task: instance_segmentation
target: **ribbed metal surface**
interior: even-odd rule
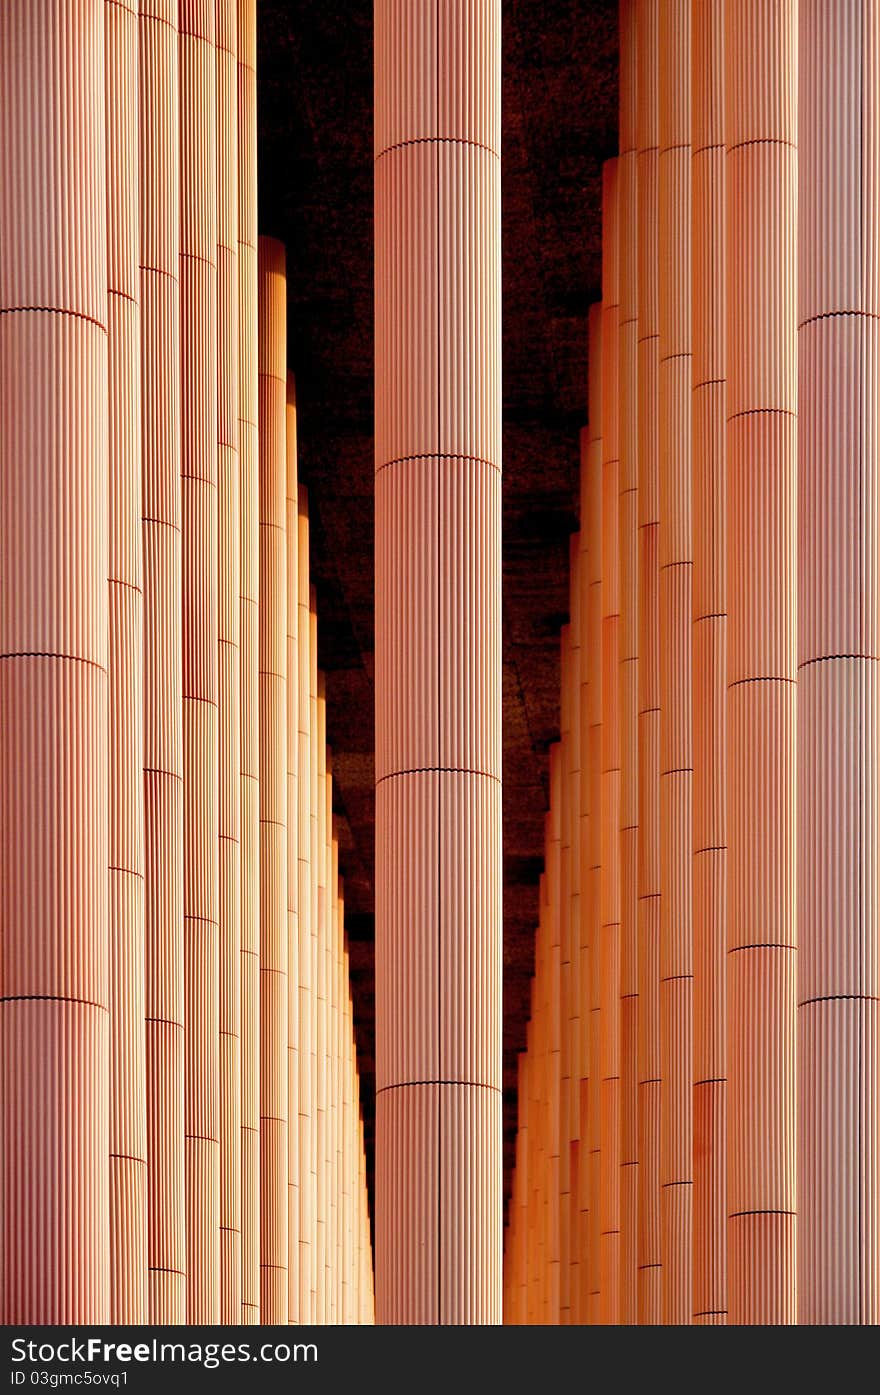
[[[0,91],[9,117],[0,187],[0,215],[7,231],[0,254],[0,330],[5,428],[0,449],[4,538],[0,578],[5,599],[0,625],[0,680],[4,689],[0,920],[5,928],[0,1007],[4,1147],[0,1193],[3,1322],[101,1322],[110,1318],[109,1195],[109,1096],[108,829],[104,793],[108,771],[108,526],[107,181],[105,159],[105,17],[102,3],[75,3],[61,11],[16,3],[5,6],[0,19]]]
[[[668,0],[659,11],[658,226],[659,607],[660,659],[660,967],[661,1127],[663,1321],[682,1324],[692,1317],[692,1022],[693,1004],[692,831],[692,529],[691,387],[692,383],[692,41],[690,0]]]
[[[237,240],[239,315],[239,435],[241,792],[241,1170],[241,1294],[243,1323],[259,1319],[259,1223],[260,1201],[259,1154],[259,707],[259,481],[257,340],[258,336],[256,130],[256,0],[237,0]]]
[[[240,595],[241,559],[239,433],[238,108],[238,21],[236,0],[216,0],[215,60],[217,267],[218,613],[218,775],[220,983],[219,1019],[220,1041],[220,1315],[223,1322],[241,1321],[241,701]]]
[[[878,144],[876,82],[880,17],[875,6],[859,2],[831,9],[807,1],[799,10],[798,174],[802,190],[798,215],[798,358],[800,417],[798,429],[798,1006],[798,1321],[809,1323],[876,1323],[880,1314],[877,1213],[877,1001],[880,996],[877,869],[877,568],[877,234]]]
[[[712,0],[693,7],[693,388],[692,411],[693,491],[693,925],[694,1018],[693,1027],[693,1215],[694,1233],[693,1322],[700,1325],[722,1325],[727,1321],[727,1020],[726,1016],[727,736],[726,318],[726,286],[718,271],[726,256],[723,5]]]
[[[74,0],[66,6],[43,0],[38,4],[5,4],[0,25],[0,77],[8,118],[8,137],[0,181],[0,219],[5,229],[22,228],[26,235],[4,237],[0,261],[0,305],[5,310],[37,307],[79,315],[100,325],[106,324],[107,280],[105,129],[105,15],[101,0]]]
[[[501,1317],[500,1115],[500,974],[501,968],[500,771],[500,6],[467,0],[436,0],[417,8],[383,0],[375,8],[376,444],[377,1086],[377,1237],[379,1319],[394,1322],[496,1322]]]
[[[260,739],[260,1128],[261,1188],[260,1227],[261,1321],[283,1323],[288,1321],[288,1089],[287,1084],[288,1006],[287,685],[287,610],[286,289],[284,248],[276,242],[262,237],[259,243],[259,327],[258,350],[260,450],[259,473],[260,583],[259,697]]]
[[[109,588],[108,595],[110,642],[108,736],[108,769],[110,793],[108,855],[110,1019],[110,1317],[115,1322],[141,1323],[147,1321],[147,1129],[144,1020],[145,1002],[143,636],[143,585],[141,508],[140,292],[138,134],[138,26],[136,3],[105,5],[105,94],[107,130]]]
[[[302,1322],[304,1303],[300,1266],[300,1086],[299,1055],[302,1045],[298,1030],[300,1014],[299,953],[300,936],[299,909],[299,819],[300,699],[298,637],[299,627],[299,486],[298,482],[296,393],[293,376],[288,374],[286,412],[286,666],[288,678],[286,693],[287,739],[287,965],[288,969],[287,1036],[288,1204],[288,1322]]]
[[[185,972],[187,1319],[191,1322],[217,1322],[220,1310],[220,1171],[218,705],[218,474],[216,105],[214,8],[189,2],[180,8],[179,69],[180,150],[180,260],[183,734],[184,756],[184,936]]]
[[[728,1169],[729,1315],[731,1323],[794,1321],[794,1012],[796,927],[794,922],[795,550],[795,384],[796,94],[795,5],[727,3],[725,15],[725,100],[727,208],[728,806]]]
[[[638,21],[636,0],[624,0],[620,7],[620,154],[618,162],[619,241],[619,555],[620,593],[619,674],[621,793],[620,809],[621,917],[620,1009],[621,1029],[620,1322],[628,1325],[638,1321],[638,1211],[639,1183],[638,1039],[639,952],[638,947],[639,892],[638,861],[639,769],[638,740],[639,682],[639,388],[638,381],[639,339],[638,98]]]

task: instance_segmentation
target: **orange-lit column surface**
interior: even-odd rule
[[[604,1325],[619,1322],[620,1298],[620,944],[621,916],[620,863],[620,710],[618,701],[620,605],[619,576],[619,233],[617,160],[609,160],[603,170],[603,226],[602,397],[602,491],[601,520],[602,586],[601,627],[601,687],[602,709],[600,770],[600,827],[601,880],[598,955],[600,1156],[599,1175],[599,1271],[600,1293],[598,1321]]]
[[[218,401],[218,627],[219,781],[218,785],[220,960],[219,970],[220,1130],[220,1320],[227,1324],[241,1321],[241,699],[240,597],[241,585],[239,427],[238,96],[238,17],[236,0],[216,0],[217,297]]]
[[[638,103],[637,118],[638,313],[638,579],[639,583],[638,846],[639,981],[638,1049],[639,1174],[638,1321],[654,1325],[662,1320],[661,1202],[660,1137],[661,1133],[660,976],[660,697],[659,564],[660,496],[658,401],[659,386],[658,203],[659,80],[658,60],[659,0],[637,0]]]
[[[181,448],[179,71],[178,8],[174,0],[141,0],[139,20],[139,142],[143,555],[144,577],[144,753],[146,980],[146,1075],[147,1081],[149,1322],[186,1322],[186,1269],[184,1109],[184,954],[182,664]]]
[[[298,627],[297,674],[298,690],[297,873],[298,951],[298,1006],[299,1212],[298,1225],[299,1245],[300,1321],[311,1323],[315,1320],[313,1271],[315,1260],[315,1230],[316,1220],[314,1158],[313,1060],[314,1008],[312,962],[311,819],[311,738],[309,572],[309,529],[307,493],[303,485],[298,484],[298,572],[297,595]]]
[[[600,1322],[600,1254],[601,1080],[602,1076],[600,991],[601,981],[602,833],[601,775],[602,771],[603,669],[602,631],[603,627],[603,443],[602,439],[603,375],[603,318],[601,304],[590,308],[588,324],[588,432],[585,497],[588,565],[582,578],[582,599],[587,638],[586,700],[582,709],[582,725],[588,816],[586,851],[586,882],[587,898],[584,931],[587,938],[587,974],[582,991],[587,1008],[588,1034],[586,1050],[589,1066],[587,1093],[586,1169],[582,1191],[586,1204],[586,1275],[581,1274],[581,1321],[593,1324]]]
[[[184,777],[184,857],[186,1225],[188,1322],[215,1322],[219,1319],[220,1189],[219,1100],[220,1068],[219,1041],[218,571],[217,212],[216,170],[215,7],[192,2],[180,6],[180,258],[183,721]]]
[[[0,1150],[1,1315],[4,1322],[92,1323],[109,1321],[108,1172],[109,1131],[107,735],[108,701],[108,431],[104,0],[48,5],[14,0],[0,7],[0,95],[6,119],[0,177],[0,345],[3,421],[0,437],[0,486],[3,498],[0,748],[3,772],[0,889],[3,956],[0,986],[0,1094],[3,1104]]]
[[[795,1320],[795,1006],[796,930],[794,913],[795,599],[795,383],[796,46],[795,0],[725,0],[725,96],[727,204],[728,814],[728,1299],[730,1323],[782,1323]]]
[[[126,1323],[147,1322],[147,1155],[144,993],[145,984],[143,737],[143,583],[141,521],[140,263],[139,238],[137,77],[138,73],[138,21],[136,0],[105,4],[107,207],[109,466],[109,773],[110,1173],[110,1321]]]
[[[238,262],[239,284],[239,443],[240,505],[241,906],[241,1322],[257,1323],[260,1310],[259,1234],[260,1200],[260,1046],[259,987],[260,913],[259,745],[259,586],[258,303],[256,152],[256,0],[238,0]]]
[[[726,1139],[726,778],[726,636],[725,313],[724,94],[723,0],[693,0],[693,66],[693,643],[694,1053],[693,1066],[694,1156],[694,1239],[693,1322],[700,1324],[726,1323],[727,1296]]]
[[[661,1232],[663,1319],[665,1323],[689,1323],[692,1317],[692,1045],[693,1023],[692,832],[692,689],[691,386],[691,0],[661,0],[659,15],[658,288],[659,367],[658,390],[660,511],[659,544],[660,713],[660,828],[661,920],[660,955],[661,1127]]]
[[[877,4],[859,0],[837,5],[800,0],[798,361],[799,365],[798,734],[799,1059],[798,1318],[805,1323],[877,1323],[880,1318],[880,1254],[878,1250],[878,1003],[880,999],[877,857],[878,822],[877,727],[878,594],[877,590],[878,288],[878,61],[880,57],[880,14]]]
[[[288,1323],[288,1058],[287,731],[287,474],[286,265],[283,245],[263,236],[258,243],[259,319],[258,352],[259,394],[259,446],[260,616],[259,635],[260,795],[260,1221],[261,1319],[263,1323]]]
[[[498,1322],[501,1315],[501,1087],[500,250],[500,0],[433,0],[417,5],[375,0],[376,449],[376,623],[377,1315],[381,1322]]]
[[[638,303],[637,8],[634,0],[622,0],[620,11],[620,151],[618,165],[619,251],[619,373],[618,378],[619,452],[619,679],[621,784],[620,789],[620,893],[621,897],[620,1010],[621,1131],[620,1140],[620,1323],[633,1324],[638,1321],[638,988],[638,689],[639,601],[638,572]]]
[[[578,1323],[581,1255],[579,1242],[580,1196],[578,1185],[581,1115],[581,1022],[582,1000],[581,921],[581,722],[580,718],[582,634],[581,625],[581,536],[574,533],[570,545],[570,575],[569,590],[571,663],[569,689],[570,719],[569,797],[567,802],[568,840],[570,851],[568,922],[570,977],[567,999],[567,1020],[562,1025],[568,1036],[568,1118],[567,1139],[562,1141],[568,1148],[568,1204],[561,1216],[561,1224],[567,1232],[569,1274],[568,1313],[565,1319],[570,1324]]]
[[[297,456],[297,422],[295,383],[292,374],[288,374],[286,406],[286,690],[287,823],[287,973],[288,1209],[288,1322],[299,1323],[305,1319],[300,1269],[300,1169],[299,1070],[300,1036],[298,919],[299,915],[299,804],[299,669],[298,646],[299,614],[299,494]]]

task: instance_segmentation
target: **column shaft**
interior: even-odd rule
[[[297,841],[298,997],[299,1216],[299,1287],[300,1321],[314,1323],[313,1274],[315,1243],[314,1139],[313,1066],[314,998],[312,968],[311,830],[311,753],[309,570],[309,536],[308,499],[305,486],[298,484],[297,608],[299,641],[297,651],[298,716]]]
[[[864,0],[836,6],[800,0],[798,124],[799,198],[798,255],[799,480],[798,489],[798,1046],[799,1094],[798,1204],[798,1320],[809,1323],[876,1323],[880,1320],[878,1042],[880,974],[877,862],[878,816],[878,481],[878,196],[880,192],[878,77],[880,10]]]
[[[139,19],[139,143],[143,561],[144,569],[144,759],[146,990],[145,1019],[148,1140],[148,1222],[149,1322],[180,1323],[186,1321],[185,1086],[182,663],[182,590],[179,61],[178,6],[171,0],[141,0]]]
[[[659,368],[658,389],[660,517],[659,542],[660,716],[660,843],[661,865],[660,1020],[662,1069],[661,1138],[661,1239],[664,1322],[678,1324],[692,1321],[692,1119],[693,951],[692,898],[692,744],[691,333],[691,0],[661,0],[659,15],[658,288]]]
[[[288,1322],[300,1323],[304,1320],[300,1244],[300,1060],[301,1042],[299,962],[299,721],[300,686],[299,681],[299,500],[296,395],[293,375],[288,373],[286,407],[286,642],[287,682],[286,697],[287,811],[287,952],[288,1214]]]
[[[236,0],[216,0],[217,285],[218,605],[219,782],[218,787],[220,972],[219,976],[220,1126],[220,1319],[237,1325],[241,1319],[241,1167],[241,925],[242,903],[241,858],[241,558],[239,437],[240,431],[239,307],[238,74],[238,17]]]
[[[638,333],[638,520],[639,524],[638,807],[639,836],[638,857],[639,980],[638,1059],[639,1173],[638,1318],[642,1324],[658,1324],[662,1317],[661,1179],[660,1154],[662,1069],[660,1045],[660,798],[659,793],[660,747],[659,537],[660,511],[658,400],[659,396],[658,150],[659,142],[659,0],[637,0],[638,99],[637,110]]]
[[[498,1322],[501,1290],[500,462],[500,5],[497,0],[430,0],[419,7],[375,0],[376,449],[376,599],[377,1271],[379,1319],[386,1322]]]
[[[105,14],[102,0],[36,6],[16,0],[0,8],[0,98],[6,119],[0,177],[0,353],[4,428],[0,435],[0,486],[4,500],[0,640],[2,809],[0,831],[0,921],[4,929],[0,986],[0,1088],[3,1100],[3,1137],[0,1141],[0,1312],[5,1323],[102,1323],[110,1317],[109,1193],[108,869],[108,648],[107,175],[105,161]]]
[[[123,1323],[147,1322],[147,1135],[145,1054],[144,779],[143,547],[142,538],[139,216],[138,175],[138,22],[136,1],[105,4],[105,69],[107,202],[109,482],[109,803],[110,1145],[110,1320]]]
[[[604,1325],[618,1323],[620,1304],[620,965],[621,941],[620,832],[620,712],[618,699],[620,608],[619,569],[619,223],[618,162],[607,160],[603,172],[602,483],[602,573],[601,654],[602,719],[600,795],[601,805],[601,879],[599,949],[600,1063],[600,1127],[601,1131],[599,1260],[600,1264],[599,1321]]]
[[[582,1320],[595,1326],[600,1320],[601,1267],[600,1262],[601,1208],[601,1087],[603,1060],[600,1051],[601,1029],[601,939],[603,879],[602,754],[603,718],[603,447],[602,435],[603,383],[603,316],[601,304],[592,306],[588,316],[588,398],[589,436],[586,465],[588,552],[585,592],[589,663],[588,694],[581,720],[586,722],[585,750],[588,774],[589,827],[588,832],[588,903],[585,930],[589,946],[588,1003],[589,1038],[587,1052],[589,1061],[587,1167],[588,1223],[586,1309]]]
[[[240,779],[241,889],[241,1321],[247,1324],[258,1323],[260,1315],[260,1019],[259,1011],[260,895],[259,735],[259,468],[258,309],[256,146],[256,0],[237,0],[238,236],[239,330],[240,637],[241,773]]]
[[[287,489],[286,408],[287,384],[286,273],[284,247],[273,239],[260,237],[258,247],[259,316],[258,359],[259,387],[259,461],[260,599],[259,616],[260,810],[260,1217],[261,1322],[288,1323],[288,1071],[287,726]]]
[[[726,1189],[726,871],[727,867],[726,626],[726,477],[725,469],[726,365],[725,202],[723,3],[718,0],[693,0],[693,283],[693,616],[694,806],[693,810],[694,998],[693,1122],[694,1237],[693,1321],[700,1324],[726,1323],[727,1295]]]
[[[638,574],[639,542],[638,489],[639,456],[638,427],[638,148],[637,11],[635,0],[622,0],[620,11],[620,124],[618,170],[619,233],[619,361],[618,384],[619,454],[619,497],[618,501],[620,610],[619,655],[620,758],[621,768],[620,821],[621,940],[620,983],[621,1079],[620,1228],[620,1322],[631,1325],[638,1320],[638,1211],[639,1177],[638,1070],[639,917],[638,856],[639,593]]]
[[[727,200],[727,281],[728,739],[728,1079],[728,1232],[729,1320],[733,1323],[788,1323],[795,1319],[795,848],[795,414],[796,14],[794,0],[725,0],[725,116]]]

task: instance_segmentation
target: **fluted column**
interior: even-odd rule
[[[725,0],[725,94],[727,205],[728,772],[728,1168],[729,1322],[734,1323],[787,1323],[795,1319],[795,1007],[796,929],[794,911],[795,605],[795,329],[796,99],[797,66],[795,0]]]
[[[288,1155],[288,1322],[301,1323],[304,1319],[300,1242],[300,1054],[301,1048],[299,958],[300,949],[299,826],[300,693],[298,636],[300,619],[299,596],[300,568],[298,552],[300,536],[300,508],[298,475],[296,394],[294,376],[288,373],[286,403],[286,668],[287,842],[287,1019]]]
[[[694,1245],[693,1322],[700,1324],[726,1323],[727,1297],[726,1188],[726,869],[727,865],[726,652],[726,450],[725,233],[723,0],[693,0],[693,270],[693,643],[694,795],[693,823],[694,969],[694,1056],[693,1067]]]
[[[184,1123],[184,1043],[183,832],[181,454],[179,62],[177,4],[172,0],[141,0],[139,18],[139,143],[143,558],[144,572],[144,774],[146,950],[145,1017],[148,1147],[148,1224],[149,1320],[153,1323],[180,1323],[186,1320],[186,1270]]]
[[[603,656],[603,453],[602,430],[603,390],[603,317],[601,304],[590,307],[588,322],[588,439],[586,465],[586,488],[588,547],[588,565],[582,581],[589,663],[582,721],[586,722],[585,758],[587,762],[588,829],[586,934],[588,938],[588,970],[585,988],[589,1027],[587,1054],[589,1062],[586,1194],[588,1201],[586,1289],[582,1280],[583,1322],[599,1324],[601,1283],[600,1260],[601,1211],[600,1196],[602,1132],[601,1127],[601,1087],[603,1058],[600,1050],[601,1028],[602,814]]]
[[[218,609],[219,783],[218,787],[220,955],[219,993],[220,1117],[220,1318],[225,1324],[241,1321],[241,688],[240,603],[241,581],[239,429],[239,363],[238,166],[238,20],[236,0],[216,0],[217,301],[218,397]]]
[[[108,976],[108,640],[107,183],[105,163],[104,6],[101,0],[35,4],[16,1],[0,7],[0,99],[5,116],[0,181],[0,344],[3,420],[0,455],[4,539],[0,575],[4,601],[0,623],[3,795],[0,816],[0,916],[4,946],[0,984],[0,1093],[4,1102],[0,1153],[1,1312],[4,1323],[100,1323],[110,1319],[108,1220],[109,1087]]]
[[[570,812],[572,791],[570,775],[571,764],[572,710],[571,694],[572,676],[571,627],[566,623],[561,630],[560,666],[561,678],[560,704],[561,718],[559,813],[560,836],[558,909],[559,935],[559,991],[556,1008],[559,1035],[558,1188],[559,1324],[569,1324],[571,1308],[570,1285],[571,1237],[568,1222],[570,1206],[571,1065],[569,1024],[572,971],[571,950],[571,827]]]
[[[306,589],[308,609],[308,688],[309,722],[308,774],[309,786],[309,889],[310,917],[308,981],[310,985],[311,1017],[308,1040],[310,1077],[308,1091],[311,1116],[309,1164],[309,1177],[303,1180],[311,1200],[309,1274],[310,1309],[313,1321],[318,1321],[318,1296],[323,1270],[318,1198],[319,1153],[317,1121],[317,1109],[319,1094],[319,1061],[317,1035],[317,998],[319,947],[319,849],[318,706],[317,621],[314,587],[309,584]]]
[[[182,578],[184,801],[184,921],[186,1044],[186,1124],[187,1319],[195,1323],[219,1320],[220,1193],[219,1096],[219,992],[218,611],[217,294],[216,256],[217,238],[215,44],[214,6],[193,1],[180,7],[180,210]]]
[[[501,1277],[500,482],[500,5],[497,0],[432,0],[420,5],[375,0],[376,411],[377,1031],[377,1300],[381,1322],[499,1322]]]
[[[317,1258],[316,1321],[321,1324],[329,1322],[328,1299],[329,1238],[328,1149],[329,1076],[328,1033],[328,931],[330,915],[329,843],[327,821],[327,797],[326,698],[324,673],[317,671],[316,729],[317,783],[317,924],[316,973],[314,985],[315,1009],[316,1093],[314,1104],[316,1140],[316,1236]]]
[[[638,157],[637,8],[635,0],[622,0],[620,11],[620,125],[618,171],[619,237],[619,373],[618,377],[619,451],[619,583],[620,589],[619,678],[621,790],[620,805],[621,960],[620,965],[621,1097],[620,1190],[620,1322],[633,1325],[638,1320],[638,1194],[639,1190],[638,1067],[638,697],[639,610],[638,559],[639,554],[638,503]]]
[[[239,371],[240,582],[241,841],[241,1320],[248,1325],[260,1321],[259,1229],[260,1225],[260,1118],[259,912],[260,892],[259,765],[259,463],[256,135],[256,0],[237,0]]]
[[[136,1324],[147,1321],[147,1147],[145,1045],[144,797],[143,654],[143,575],[141,449],[140,312],[138,157],[138,24],[136,0],[105,4],[108,325],[109,487],[109,751],[110,1197],[110,1320]]]
[[[693,990],[692,861],[692,690],[691,379],[691,0],[661,0],[659,15],[658,287],[659,369],[658,381],[660,518],[659,541],[660,705],[660,867],[661,879],[660,1028],[663,1083],[661,1102],[661,1239],[664,1323],[682,1324],[692,1319],[692,1078]]]
[[[545,1218],[547,1279],[544,1320],[549,1325],[559,1325],[560,1303],[560,1174],[561,1025],[560,1020],[561,944],[560,904],[561,864],[561,809],[564,768],[562,742],[553,742],[549,754],[550,784],[550,807],[545,819],[546,954],[543,1002],[547,1052],[546,1100],[547,1104]]]
[[[312,970],[311,825],[311,741],[308,495],[304,485],[298,484],[297,610],[298,616],[297,677],[298,697],[297,832],[298,1008],[299,1209],[298,1228],[300,1250],[299,1265],[300,1321],[314,1323],[313,1274],[315,1235],[313,1062],[314,1002]]]
[[[662,1318],[661,1199],[660,1170],[661,1057],[660,1052],[660,805],[659,798],[660,742],[659,546],[660,510],[658,401],[659,391],[659,301],[658,290],[659,0],[637,0],[638,103],[637,109],[638,329],[638,516],[639,525],[638,806],[639,835],[638,868],[639,967],[638,1082],[639,1152],[638,1318],[642,1324],[657,1324]]]
[[[880,8],[867,0],[832,5],[800,0],[798,323],[799,408],[798,567],[798,1062],[799,1066],[798,1319],[809,1324],[880,1322],[880,1265],[878,1139],[878,1009],[880,982],[878,879],[878,539],[878,260]]]
[[[580,518],[577,607],[579,618],[581,657],[577,715],[581,771],[579,785],[579,882],[578,943],[579,947],[578,1087],[579,1138],[577,1148],[577,1185],[573,1226],[578,1268],[573,1324],[586,1324],[590,1297],[590,1223],[592,1162],[590,1150],[591,1106],[591,1004],[593,961],[593,884],[591,871],[592,833],[593,829],[590,722],[591,685],[594,672],[591,626],[591,587],[590,582],[592,525],[591,520],[590,427],[583,427],[579,434],[580,484]],[[589,311],[591,328],[598,323],[595,306]],[[593,338],[589,339],[588,352],[593,363]]]
[[[568,1323],[579,1323],[581,1274],[579,1165],[581,1128],[581,1053],[582,1031],[581,1024],[583,987],[581,944],[581,714],[582,609],[581,604],[581,535],[576,532],[570,540],[570,579],[569,588],[571,663],[569,687],[570,717],[570,752],[568,770],[570,789],[567,808],[570,861],[568,928],[570,961],[567,1022],[564,1027],[568,1034],[569,1096],[568,1110],[569,1188],[568,1206],[561,1219],[568,1232],[569,1278]]]
[[[259,695],[260,727],[260,1222],[261,1322],[288,1323],[288,1097],[287,1074],[288,1051],[287,738],[287,502],[286,402],[287,390],[286,269],[284,247],[272,238],[258,239],[259,319],[258,356],[259,390],[259,478],[260,582]]]
[[[602,575],[601,656],[602,721],[600,796],[601,884],[599,946],[600,1072],[600,1101],[601,1156],[599,1177],[600,1209],[599,1257],[600,1269],[599,1321],[604,1325],[618,1323],[620,1304],[620,961],[621,900],[620,889],[620,713],[618,700],[620,605],[619,574],[619,232],[618,166],[617,159],[606,161],[603,174],[602,446]]]

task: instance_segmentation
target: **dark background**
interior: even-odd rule
[[[502,74],[504,908],[504,1077],[505,1195],[509,1179],[516,1125],[517,1052],[524,1046],[548,789],[548,747],[559,735],[559,628],[567,617],[569,535],[578,525],[578,433],[586,418],[586,318],[589,305],[600,296],[601,164],[617,150],[617,0],[504,0]],[[334,780],[334,803],[352,974],[368,1163],[372,1175],[374,1060],[373,893],[373,379],[372,0],[258,0],[259,229],[287,244],[289,362],[297,381],[300,477],[309,487],[313,569],[319,613],[319,664],[327,673],[327,724]]]

